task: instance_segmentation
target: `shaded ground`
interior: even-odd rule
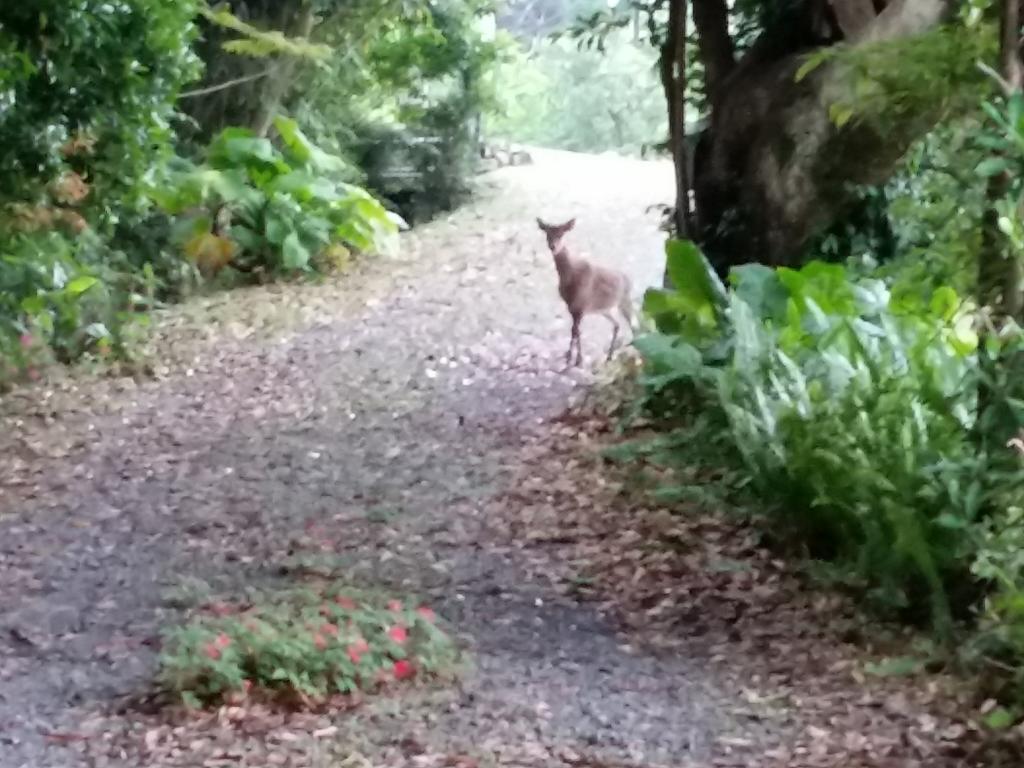
[[[623,500],[620,481],[604,473],[578,442],[594,425],[555,425],[584,374],[560,373],[569,327],[557,297],[554,270],[533,219],[579,218],[572,245],[631,272],[639,289],[660,277],[661,238],[646,207],[670,198],[671,169],[666,165],[542,152],[535,166],[506,169],[488,177],[477,203],[408,237],[405,257],[320,286],[271,287],[222,296],[175,310],[162,323],[157,352],[169,362],[151,379],[59,383],[8,399],[0,454],[0,768],[93,765],[474,765],[598,765],[933,765],[936,753],[964,765],[963,726],[923,711],[929,702],[892,703],[893,692],[859,687],[850,650],[813,631],[814,607],[792,599],[792,588],[761,594],[757,585],[711,579],[700,555],[685,568],[617,570],[615,552],[650,557],[636,533],[648,525],[645,511]],[[225,711],[204,721],[172,723],[133,711],[110,717],[111,705],[148,690],[159,632],[184,592],[223,591],[287,578],[297,566],[313,566],[423,594],[463,634],[477,669],[459,688],[375,701],[346,716],[268,717],[238,726]],[[659,650],[620,633],[623,601],[580,602],[574,586],[587,568],[593,581],[625,596],[683,581],[682,592],[703,597],[656,631],[706,620],[707,631],[678,632],[674,648]],[[801,700],[801,680],[790,677],[785,697],[765,698],[781,684],[762,665],[774,651],[784,655],[827,649],[809,667],[807,699],[817,698],[823,685],[842,694],[848,730],[886,728],[887,747],[867,750],[852,735],[844,757],[813,730],[830,729],[829,715]],[[729,601],[744,589],[786,617],[760,644],[750,644]],[[584,324],[584,348],[594,360],[609,333],[599,317]],[[707,553],[702,536],[742,542],[744,533],[682,528],[698,555]],[[740,546],[733,554],[766,569],[764,553]],[[771,617],[752,610],[754,625]]]

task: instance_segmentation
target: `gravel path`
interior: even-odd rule
[[[422,593],[466,637],[476,670],[458,689],[367,706],[341,723],[340,753],[366,755],[370,765],[393,765],[396,740],[423,742],[416,752],[484,754],[509,765],[580,764],[587,753],[621,764],[708,764],[722,755],[722,738],[739,728],[749,742],[771,721],[735,723],[735,690],[705,664],[678,653],[657,656],[630,646],[595,605],[578,604],[545,574],[545,550],[500,545],[480,512],[508,479],[525,434],[560,413],[586,373],[561,373],[569,323],[557,296],[554,269],[533,219],[579,219],[571,245],[630,272],[638,291],[660,278],[663,240],[647,207],[671,198],[671,168],[665,164],[542,152],[534,164],[486,175],[477,202],[406,237],[405,255],[322,286],[274,286],[242,291],[176,309],[165,321],[167,351],[194,350],[141,384],[120,380],[65,384],[7,399],[0,448],[0,768],[69,768],[80,765],[205,765],[193,741],[162,761],[133,755],[118,742],[99,746],[66,738],[89,713],[148,688],[154,669],[156,636],[175,611],[171,596],[197,584],[221,591],[274,580],[313,549],[352,578]],[[601,317],[584,323],[584,349],[594,361],[610,336]],[[288,765],[342,765],[322,750],[305,751]]]

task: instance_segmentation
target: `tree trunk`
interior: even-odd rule
[[[676,193],[673,215],[673,235],[679,238],[693,238],[690,204],[691,185],[689,156],[685,139],[686,74],[685,53],[688,8],[686,0],[670,0],[667,36],[660,52],[659,62],[668,115],[669,139],[674,169]],[[664,287],[672,288],[667,268],[663,280]]]
[[[234,38],[234,34],[207,23],[202,23],[202,35],[196,49],[206,66],[203,80],[197,91],[210,86],[211,91],[203,96],[182,101],[182,107],[195,122],[197,130],[194,140],[204,144],[227,126],[244,126],[258,129],[272,121],[282,99],[286,96],[294,75],[295,62],[280,56],[261,58],[236,55],[222,50],[223,41]],[[309,0],[237,0],[230,4],[232,12],[241,19],[263,29],[280,30],[287,35],[308,37],[316,20]],[[237,80],[243,81],[233,87],[217,90],[216,85]]]
[[[978,294],[980,303],[990,309],[993,321],[983,332],[988,333],[997,332],[1007,320],[1022,321],[1022,267],[1019,255],[1013,252],[998,225],[999,213],[997,205],[1010,193],[1011,180],[1008,171],[990,177],[987,187],[988,205],[982,220],[982,241],[978,259]],[[1001,402],[995,382],[999,380],[999,367],[1014,365],[1005,352],[1001,355],[982,354],[980,359],[984,372],[979,385],[975,437],[983,451],[992,439],[1000,450],[1007,438],[1012,436],[1016,426],[1006,402]],[[1001,0],[1000,15],[1000,72],[1006,97],[1017,95],[1024,89],[1024,74],[1020,57],[1020,0]],[[1020,354],[1011,350],[1011,356]]]
[[[274,70],[269,77],[269,81],[263,93],[259,111],[253,125],[253,130],[260,136],[265,136],[268,132],[284,98],[291,88],[299,62],[293,57],[279,57],[272,65]],[[286,30],[286,34],[291,37],[308,38],[312,32],[316,18],[311,0],[304,0],[298,11],[285,11],[282,15],[280,28]]]
[[[852,4],[839,15],[826,6],[826,0],[807,0],[773,23],[736,64],[731,66],[731,40],[721,18],[722,0],[694,0],[695,22],[701,40],[700,53],[706,71],[711,112],[709,130],[698,146],[694,172],[697,236],[713,266],[723,277],[733,265],[753,261],[774,265],[795,264],[808,240],[833,223],[850,201],[848,188],[851,184],[872,185],[884,182],[911,143],[932,127],[939,113],[912,116],[883,130],[869,121],[853,120],[839,129],[830,117],[829,107],[849,91],[842,67],[826,63],[798,83],[795,75],[806,54],[843,40],[853,46],[898,39],[935,29],[952,11],[954,0],[895,0],[868,21],[860,0],[833,0]]]
[[[1007,237],[999,230],[997,205],[1009,194],[1011,180],[1008,171],[990,177],[987,188],[988,205],[982,223],[982,239],[978,267],[978,291],[982,304],[992,309],[997,318],[1020,318],[1022,311],[1022,280],[1020,259],[1007,246]],[[1024,89],[1024,74],[1019,53],[1020,8],[1017,0],[1002,0],[1000,26],[1000,72],[1008,98]]]

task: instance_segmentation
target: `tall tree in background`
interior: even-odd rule
[[[979,297],[983,304],[991,308],[998,317],[1022,320],[1022,279],[1020,258],[1009,246],[1007,238],[999,228],[1000,204],[1011,194],[1011,178],[1009,170],[1003,170],[989,177],[987,190],[988,206],[982,224],[982,244],[979,256],[978,283]],[[1024,88],[1024,68],[1021,61],[1020,14],[1019,0],[1000,0],[1000,27],[999,78],[1007,100],[1020,99]]]
[[[667,103],[669,142],[675,171],[676,195],[673,217],[673,226],[677,237],[690,238],[694,237],[690,200],[692,184],[690,172],[690,154],[687,150],[685,131],[685,118],[687,98],[686,87],[687,70],[686,63],[686,51],[687,25],[689,10],[687,0],[675,0],[670,3],[666,36],[661,46],[659,62],[661,79]]]
[[[296,75],[299,56],[268,46],[251,46],[241,51],[230,42],[235,33],[231,27],[216,23],[209,15],[201,24],[202,37],[195,48],[206,65],[204,79],[193,95],[182,101],[182,108],[195,122],[201,139],[207,140],[229,125],[250,127],[262,135],[267,131],[282,99],[287,96]],[[225,6],[237,21],[253,28],[300,40],[309,39],[315,26],[336,11],[332,0],[238,0]]]
[[[1015,409],[1008,397],[1018,380],[1023,360],[1015,345],[1004,346],[999,339],[1005,327],[1024,322],[1024,285],[1019,245],[999,226],[1002,216],[1020,219],[1024,202],[1021,198],[1021,180],[1012,178],[1013,157],[1021,152],[1011,139],[997,141],[1004,146],[990,161],[996,170],[988,179],[986,194],[987,205],[982,220],[980,249],[978,255],[977,288],[979,303],[990,311],[991,322],[983,329],[996,343],[982,346],[981,364],[983,373],[979,381],[978,402],[979,419],[974,430],[980,449],[984,450],[990,438],[994,437],[999,446],[1014,433]],[[1011,116],[1024,108],[1024,70],[1021,59],[1020,0],[999,0],[999,72],[991,72],[1001,85],[1007,108],[1009,131],[1020,135],[1019,121]]]
[[[716,268],[724,274],[732,264],[753,261],[778,265],[796,262],[808,240],[836,220],[850,200],[850,185],[876,185],[886,180],[909,145],[926,132],[942,114],[942,94],[882,121],[857,117],[844,123],[834,108],[858,87],[841,61],[828,61],[803,78],[797,77],[805,58],[844,42],[844,55],[856,55],[858,49],[893,53],[893,44],[936,29],[953,12],[954,0],[892,0],[887,4],[866,0],[799,0],[787,3],[765,3],[757,10],[761,31],[738,57],[725,0],[694,0],[693,9],[706,96],[710,107],[710,127],[697,147],[694,178],[698,221],[698,237]],[[899,68],[900,57],[892,54],[892,63]],[[936,50],[935,58],[941,62],[944,51]]]
[[[696,240],[723,276],[732,265],[753,261],[777,266],[800,262],[810,241],[846,215],[858,188],[886,182],[911,144],[929,132],[954,107],[977,101],[969,87],[980,81],[975,62],[988,53],[986,36],[952,21],[958,0],[634,0],[579,22],[574,35],[588,45],[602,45],[606,31],[632,24],[636,12],[646,19],[647,40],[660,51],[672,135],[670,141],[680,183],[675,228]],[[691,157],[679,127],[688,101],[702,109],[705,123]],[[692,220],[686,221],[686,186],[691,185],[695,204]]]

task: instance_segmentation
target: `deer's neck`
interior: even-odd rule
[[[563,245],[557,250],[552,252],[557,272],[561,277],[565,277],[571,273],[572,267],[572,259],[567,248]]]

